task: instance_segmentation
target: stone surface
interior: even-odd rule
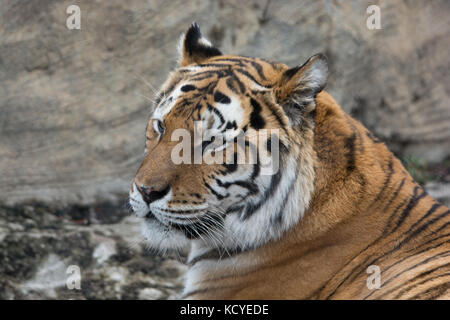
[[[0,243],[0,299],[176,299],[182,287],[182,277],[186,268],[179,258],[169,256],[162,258],[145,248],[140,235],[140,228],[135,217],[124,214],[120,219],[116,218],[113,223],[107,220],[98,220],[92,223],[86,222],[93,219],[73,219],[75,209],[71,209],[71,214],[42,205],[36,204],[31,206],[19,207],[0,207],[0,234],[2,239]],[[78,290],[73,279],[73,266],[79,267],[80,285]],[[34,216],[35,225],[29,225],[24,222]],[[17,225],[25,226],[22,230],[17,230]],[[81,211],[80,216],[85,215]]]
[[[164,293],[157,289],[153,288],[143,288],[139,293],[138,297],[142,300],[154,300],[161,299],[164,295]]]
[[[450,28],[450,2],[446,0],[352,1],[325,0],[246,1],[187,1],[137,0],[80,1],[54,0],[27,1],[3,0],[0,4],[0,202],[11,204],[32,200],[44,201],[54,206],[79,205],[116,200],[127,192],[130,180],[140,161],[143,153],[145,124],[150,111],[154,87],[159,86],[176,62],[176,47],[179,36],[193,20],[197,20],[205,34],[226,53],[253,55],[284,62],[292,66],[299,64],[317,52],[325,52],[329,58],[331,71],[328,89],[348,112],[352,113],[381,138],[399,155],[416,155],[434,163],[448,157],[450,151],[449,64]],[[66,25],[66,7],[77,3],[81,9],[81,30],[67,30]],[[366,29],[367,9],[369,4],[380,4],[382,30]]]
[[[449,207],[450,207],[450,184],[448,181],[447,183],[441,182],[428,182],[425,186],[425,188],[430,195],[442,203]]]

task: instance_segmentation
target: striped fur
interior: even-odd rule
[[[327,60],[321,55],[314,56],[304,64],[290,69],[285,65],[255,58],[224,55],[203,38],[197,25],[193,25],[182,38],[180,67],[171,74],[157,98],[154,114],[147,127],[146,156],[135,177],[130,194],[130,203],[138,216],[143,218],[143,233],[151,246],[161,250],[187,248],[189,268],[182,297],[188,299],[450,299],[450,210],[430,197],[412,178],[393,154],[363,126],[344,112],[327,92],[323,91],[327,75]],[[262,175],[260,161],[253,164],[174,164],[170,157],[175,144],[170,138],[177,129],[182,128],[194,134],[196,121],[202,121],[209,137],[221,134],[227,148],[231,146],[231,157],[238,158],[236,139],[242,132],[256,134],[264,129],[278,133],[269,135],[263,145],[267,150],[246,140],[245,149],[274,152],[268,145],[275,138],[279,143],[280,167],[273,175]],[[381,272],[381,288],[368,289],[368,266],[378,266]],[[194,148],[221,148],[207,139]]]

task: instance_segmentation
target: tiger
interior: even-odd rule
[[[156,96],[152,114],[147,124],[144,158],[133,179],[129,196],[130,206],[142,223],[142,235],[149,246],[163,253],[173,250],[186,252],[187,269],[180,299],[446,299],[450,298],[450,210],[427,194],[381,140],[343,110],[325,89],[328,78],[328,60],[324,54],[316,54],[300,65],[291,68],[284,64],[260,58],[224,54],[201,34],[199,25],[194,22],[180,38],[178,63]],[[264,172],[261,154],[268,154],[267,159],[278,159],[278,164],[272,172]],[[197,151],[206,158],[196,161],[180,161],[175,155],[187,159]],[[180,131],[189,133],[187,148],[180,148]],[[206,157],[215,154],[219,160],[235,160],[207,163]],[[249,161],[237,161],[246,153],[256,155]],[[193,139],[200,127],[202,132],[199,139]],[[242,134],[244,143],[237,143]],[[249,139],[257,135],[258,141]]]

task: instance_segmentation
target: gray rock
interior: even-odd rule
[[[182,277],[186,267],[171,256],[163,258],[149,251],[141,241],[139,224],[136,218],[129,216],[113,223],[93,223],[89,225],[79,224],[79,220],[70,219],[76,213],[71,208],[71,215],[61,215],[59,210],[52,211],[36,205],[33,211],[23,207],[0,207],[0,254],[0,299],[164,299],[177,296],[182,287]],[[34,228],[18,230],[10,225],[23,225],[28,219],[29,213],[37,215]],[[79,269],[80,285],[78,290],[73,281],[73,271],[68,268],[74,266]],[[55,228],[54,220],[48,217],[53,216],[59,222]]]
[[[450,183],[438,182],[428,182],[425,186],[425,188],[429,194],[437,200],[449,207],[450,207]]]
[[[93,258],[96,259],[99,264],[102,264],[107,261],[110,257],[116,253],[115,242],[113,241],[105,241],[101,243],[94,249],[93,256]]]
[[[139,293],[139,299],[144,300],[154,300],[161,299],[164,295],[164,293],[154,288],[143,288]]]
[[[35,275],[32,279],[28,280],[18,286],[22,292],[25,297],[31,292],[42,292],[45,297],[53,298],[57,298],[57,295],[54,289],[63,287],[66,283],[67,275],[66,273],[67,267],[64,262],[57,256],[51,253],[38,267],[37,271]]]

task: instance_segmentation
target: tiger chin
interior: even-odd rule
[[[156,97],[146,131],[145,157],[134,178],[130,192],[130,203],[136,215],[142,219],[143,235],[150,246],[158,250],[188,250],[188,270],[181,298],[190,299],[427,299],[450,298],[450,210],[432,198],[417,184],[386,146],[357,121],[345,113],[324,89],[328,76],[328,62],[323,54],[314,55],[304,63],[291,68],[283,64],[262,59],[224,54],[203,37],[195,22],[180,39],[178,68],[172,72]],[[268,173],[263,167],[263,153],[270,160],[276,159],[277,167]],[[239,161],[248,154],[251,161]],[[196,153],[201,159],[191,160]]]

